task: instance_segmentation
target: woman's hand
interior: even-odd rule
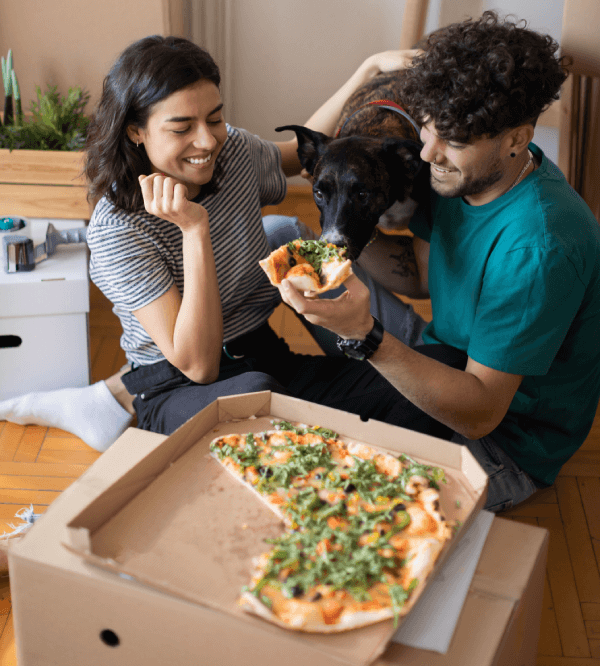
[[[139,180],[141,186],[145,209],[151,214],[171,222],[180,228],[183,232],[195,230],[208,225],[208,213],[204,207],[187,199],[188,190],[186,186],[175,178],[158,173],[154,173],[148,176],[140,175]]]
[[[424,52],[419,49],[408,49],[406,50],[391,50],[379,53],[369,57],[365,62],[365,65],[368,69],[372,77],[380,73],[395,71],[408,68],[410,67],[415,56],[419,55]]]
[[[391,50],[372,55],[364,61],[346,83],[309,118],[305,126],[331,136],[341,115],[344,105],[349,97],[364,84],[381,72],[390,72],[410,67],[415,56],[421,53],[417,48],[407,50]]]

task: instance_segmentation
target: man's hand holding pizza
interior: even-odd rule
[[[373,327],[373,318],[370,313],[370,293],[368,289],[356,275],[352,274],[345,280],[344,284],[346,291],[335,299],[323,299],[306,297],[291,284],[289,280],[283,280],[280,287],[280,291],[284,302],[306,318],[311,323],[325,328],[346,339],[364,339]]]

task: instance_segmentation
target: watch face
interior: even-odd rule
[[[384,329],[380,322],[374,317],[374,323],[373,328],[364,340],[345,339],[338,337],[336,344],[339,350],[343,352],[348,357],[356,360],[363,361],[371,358],[371,357],[378,348],[383,338]]]
[[[360,361],[365,360],[365,353],[356,349],[352,347],[345,347],[343,351],[347,357]]]
[[[364,344],[360,341],[352,340],[345,340],[339,337],[336,344],[339,349],[346,357],[361,361],[366,359],[366,351],[362,348]]]

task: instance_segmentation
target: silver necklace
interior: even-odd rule
[[[528,150],[529,159],[513,183],[508,189],[505,193],[507,193],[513,189],[520,181],[525,173],[532,163],[533,159],[533,155],[529,149]]]

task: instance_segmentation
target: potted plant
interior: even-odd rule
[[[36,86],[37,97],[31,104],[31,113],[24,117],[21,106],[21,99],[18,81],[12,65],[12,54],[10,50],[6,59],[2,57],[2,69],[5,97],[3,122],[0,126],[0,215],[19,215],[25,217],[43,217],[80,219],[89,217],[89,208],[86,198],[85,182],[82,176],[85,139],[89,118],[83,113],[90,96],[79,87],[69,89],[67,96],[60,96],[56,86],[48,86],[45,92]]]

